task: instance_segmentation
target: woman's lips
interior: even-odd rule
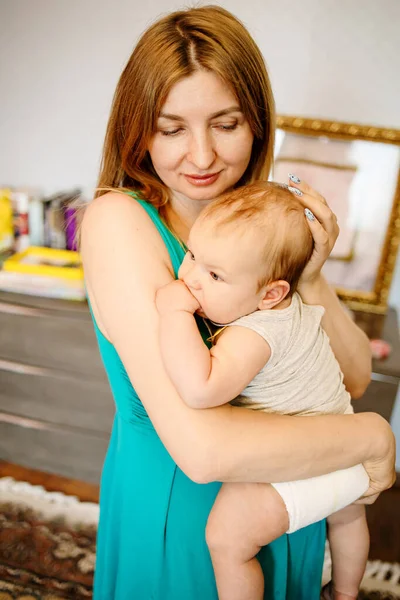
[[[216,173],[214,173],[206,175],[201,175],[201,176],[189,174],[185,174],[185,178],[192,184],[196,186],[207,186],[213,184],[218,178],[220,174],[220,172]]]

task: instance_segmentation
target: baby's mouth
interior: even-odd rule
[[[199,305],[199,308],[195,311],[199,316],[203,318],[207,318],[207,316],[204,311],[197,297],[196,299]]]
[[[196,314],[197,314],[201,317],[206,318],[206,314],[204,312],[201,307],[200,308],[196,310]]]

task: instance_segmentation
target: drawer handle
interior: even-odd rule
[[[0,411],[0,423],[4,423],[30,429],[32,429],[57,432],[65,434],[70,433],[74,433],[84,435],[89,435],[94,438],[106,440],[110,438],[108,433],[89,429],[84,427],[56,423],[42,420],[43,419],[35,419],[10,413],[4,411]]]
[[[60,319],[72,320],[70,319],[79,320],[90,321],[90,316],[88,312],[75,311],[71,311],[67,313],[65,311],[33,307],[1,302],[0,300],[0,313],[22,316],[37,317],[50,317]]]
[[[19,305],[0,302],[0,312],[17,315],[30,316],[38,316],[43,317],[48,316],[52,313],[43,309],[31,307],[27,307]]]
[[[371,375],[371,381],[376,381],[394,384],[396,385],[400,385],[400,377],[398,377],[390,375],[382,374],[373,372]]]
[[[63,379],[74,380],[78,379],[76,374],[75,374],[62,371],[45,367],[40,367],[36,366],[8,360],[0,358],[0,371],[4,371],[26,375],[30,375]]]

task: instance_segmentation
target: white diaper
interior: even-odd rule
[[[289,517],[289,528],[287,533],[292,533],[302,528],[325,518],[352,503],[363,495],[369,486],[369,478],[363,466],[357,465],[348,469],[341,470],[321,476],[297,481],[272,484],[284,501]]]

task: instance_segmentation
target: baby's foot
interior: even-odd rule
[[[329,581],[322,589],[320,599],[323,600],[334,600],[333,591],[332,581]]]
[[[321,600],[357,600],[357,595],[349,595],[335,590],[332,581],[324,586],[321,592],[321,597],[320,595]]]

